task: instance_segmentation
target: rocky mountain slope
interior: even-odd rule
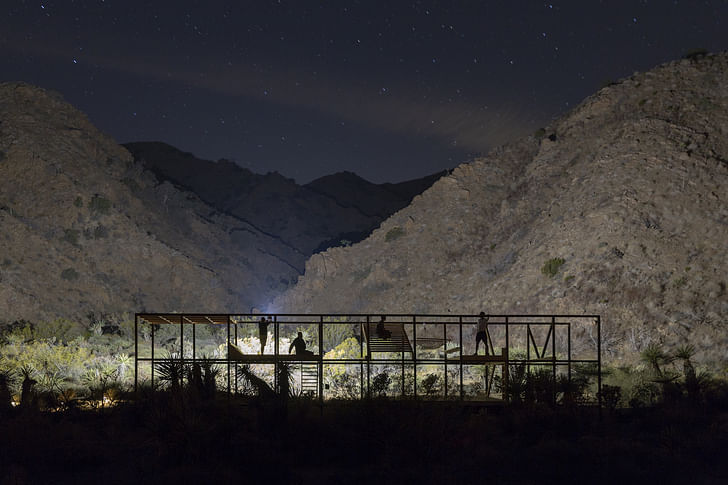
[[[160,182],[151,172],[135,162],[128,151],[97,130],[85,116],[53,93],[21,83],[0,83],[0,310],[0,323],[22,319],[38,322],[62,317],[86,322],[88,313],[117,315],[137,311],[233,311],[263,305],[299,274],[291,262],[301,257],[296,251],[245,222],[223,214],[201,201],[194,193],[182,191],[168,182]]]
[[[349,248],[334,248],[311,257],[297,285],[273,303],[271,310],[305,312],[383,312],[598,313],[604,318],[603,345],[607,359],[632,358],[652,341],[674,346],[692,343],[699,351],[697,359],[724,362],[728,360],[728,257],[728,57],[725,53],[666,64],[604,88],[536,135],[493,151],[487,157],[460,166],[382,224],[369,238]]]
[[[353,174],[345,172],[323,177],[303,186],[275,172],[262,175],[254,173],[230,161],[222,160],[216,162],[200,159],[161,142],[138,142],[125,144],[136,160],[155,173],[158,177],[195,192],[206,202],[220,211],[253,225],[262,232],[277,238],[284,244],[294,249],[297,255],[290,263],[303,271],[305,261],[312,253],[341,244],[342,239],[357,242],[364,238],[387,217],[409,204],[413,197],[432,185],[443,173],[398,184],[373,184]]]

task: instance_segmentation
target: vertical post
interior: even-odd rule
[[[403,340],[401,352],[401,389],[402,397],[406,396],[405,395],[405,357],[404,340],[406,336],[403,323],[401,323],[402,327],[403,336],[402,338]]]
[[[596,318],[597,328],[597,355],[598,377],[598,403],[599,415],[601,419],[602,407],[602,396],[601,392],[602,388],[601,356],[601,320],[598,314]]]
[[[227,387],[228,399],[230,398],[231,388],[231,371],[230,348],[230,339],[231,335],[230,328],[230,315],[228,314],[226,318],[227,340],[227,383]]]
[[[567,350],[568,362],[567,366],[568,380],[570,384],[571,382],[572,364],[571,359],[572,361],[571,340],[571,320],[569,320],[567,327]]]
[[[556,400],[556,350],[555,343],[556,337],[555,316],[552,316],[551,325],[552,354],[552,400],[555,404]]]
[[[359,324],[360,328],[360,337],[359,341],[360,345],[360,398],[363,399],[364,397],[364,367],[363,362],[364,356],[363,347],[364,337],[363,324],[360,320]]]
[[[139,320],[138,314],[135,314],[134,331],[134,361],[135,365],[134,370],[134,389],[135,397],[137,397],[138,387],[138,326],[138,318]]]
[[[371,370],[371,346],[369,340],[367,343],[367,398],[371,398],[370,384]],[[370,316],[368,315],[366,316],[367,334],[371,340]]]
[[[319,347],[318,372],[318,385],[319,401],[322,406],[323,403],[323,367],[324,345],[323,336],[324,338],[323,323],[323,316],[321,314],[319,324]]]
[[[503,378],[505,386],[506,392],[504,392],[504,397],[507,402],[509,400],[509,396],[507,391],[509,384],[508,380],[509,378],[509,358],[510,354],[509,333],[509,320],[508,316],[505,316],[505,354],[505,363],[503,369]]]
[[[238,363],[236,362],[234,366],[235,372],[235,384],[234,382],[235,394],[237,395],[239,391],[238,388],[238,382],[239,378],[238,373]],[[234,345],[238,346],[238,320],[236,320],[234,324]]]
[[[459,355],[459,365],[460,395],[460,399],[463,400],[464,398],[463,367],[463,331],[462,327],[463,321],[462,316],[459,316],[459,348],[460,346]]]
[[[413,315],[413,376],[413,397],[416,401],[417,397],[417,361],[416,344],[417,340],[416,325],[416,315]]]
[[[180,315],[180,358],[182,363],[184,364],[184,334],[183,317],[184,316]]]
[[[154,324],[150,324],[151,326],[151,386],[154,391],[154,368],[155,360],[154,362],[155,356],[155,328]]]
[[[443,349],[445,362],[444,363],[444,394],[446,400],[448,396],[448,383],[447,360],[447,323],[443,323]]]
[[[273,315],[273,320],[274,328],[273,326],[274,340],[274,389],[278,391],[278,374],[279,340],[279,327],[277,317],[277,315]]]
[[[196,358],[196,324],[192,324],[192,356],[193,364]]]

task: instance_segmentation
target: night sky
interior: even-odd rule
[[[606,83],[679,57],[695,47],[719,52],[728,48],[728,0],[698,1],[466,1],[456,2],[342,1],[130,1],[3,1],[0,13],[0,81],[24,81],[58,91],[119,142],[160,140],[207,159],[229,158],[258,173],[275,170],[302,183],[330,173],[349,169],[374,182],[405,180],[449,168],[499,144],[528,134],[566,112]]]

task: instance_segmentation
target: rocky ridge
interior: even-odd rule
[[[297,257],[291,248],[242,221],[226,215],[202,202],[198,196],[159,179],[133,160],[129,152],[94,127],[85,116],[54,93],[22,83],[0,83],[0,306],[3,310],[0,322],[12,322],[21,319],[38,322],[64,318],[85,322],[89,313],[115,318],[132,311],[235,311],[265,304],[295,279],[299,271],[289,263]]]
[[[292,250],[288,262],[302,273],[306,259],[316,252],[341,244],[342,240],[356,242],[362,240],[388,216],[409,204],[412,198],[433,184],[443,173],[396,184],[373,184],[351,173],[344,172],[326,176],[303,186],[275,172],[262,175],[254,173],[229,160],[210,161],[200,159],[161,142],[136,142],[123,145],[133,154],[136,160],[155,173],[160,180],[165,180],[197,194],[202,200],[224,213],[252,225],[263,233],[273,236]]]
[[[728,258],[728,54],[722,53],[698,59],[676,61],[633,76],[599,90],[566,115],[524,140],[496,149],[484,158],[460,166],[387,220],[364,241],[348,248],[334,248],[311,257],[296,286],[274,301],[271,311],[321,312],[518,313],[597,313],[604,319],[603,349],[608,360],[632,359],[652,341],[673,346],[691,344],[698,348],[697,360],[728,362]]]

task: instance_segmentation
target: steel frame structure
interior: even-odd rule
[[[274,365],[274,387],[277,387],[278,366],[281,362],[316,364],[318,375],[318,398],[322,402],[324,398],[323,366],[334,364],[356,365],[360,367],[360,398],[371,397],[372,367],[379,365],[393,365],[402,367],[402,396],[406,395],[405,384],[405,369],[412,367],[412,398],[424,397],[417,392],[417,368],[423,366],[444,366],[444,399],[466,399],[463,378],[465,366],[485,366],[485,380],[493,367],[501,367],[502,379],[507,379],[510,366],[525,365],[529,373],[533,367],[550,368],[555,382],[558,370],[564,370],[570,381],[574,365],[580,364],[595,365],[597,373],[597,401],[601,408],[601,319],[599,315],[489,315],[485,356],[474,356],[464,352],[463,327],[476,328],[479,314],[282,314],[241,313],[231,314],[195,313],[135,313],[134,357],[135,361],[134,386],[138,390],[140,363],[149,363],[151,368],[151,384],[154,388],[154,370],[156,365],[171,358],[155,355],[155,330],[161,325],[178,325],[180,329],[179,338],[179,359],[190,364],[202,359],[196,355],[196,326],[201,325],[224,326],[228,351],[226,356],[206,360],[226,366],[227,394],[237,390],[237,379],[232,383],[232,369],[241,363]],[[329,359],[323,355],[325,325],[359,325],[359,358]],[[241,357],[236,350],[239,325],[253,325],[262,317],[268,318],[272,327],[274,350],[272,354],[247,354]],[[287,325],[315,326],[319,351],[318,355],[302,358],[280,352],[280,328]],[[373,341],[372,333],[383,315],[389,327],[400,326],[404,341],[408,340],[409,350],[402,346],[399,358],[379,356]],[[581,339],[590,341],[593,347],[585,352],[592,357],[574,356],[572,327],[577,324],[591,326],[587,339],[582,332]],[[139,330],[142,325],[150,325],[151,353],[150,357],[141,357],[139,350]],[[443,342],[443,352],[437,357],[418,355],[418,344]],[[457,396],[448,395],[448,368],[458,370]],[[428,325],[442,325],[442,337],[418,337],[418,327],[421,332]],[[191,358],[185,358],[185,326],[191,326]],[[501,353],[497,352],[498,347],[493,345],[493,330],[497,330]],[[525,334],[517,339],[514,335],[514,331],[525,329]],[[561,332],[561,341],[557,350],[557,332]],[[503,397],[499,400],[487,399],[492,402],[503,402]],[[491,392],[486,381],[487,396]],[[448,342],[455,346],[447,350]],[[519,355],[513,352],[518,347]]]

